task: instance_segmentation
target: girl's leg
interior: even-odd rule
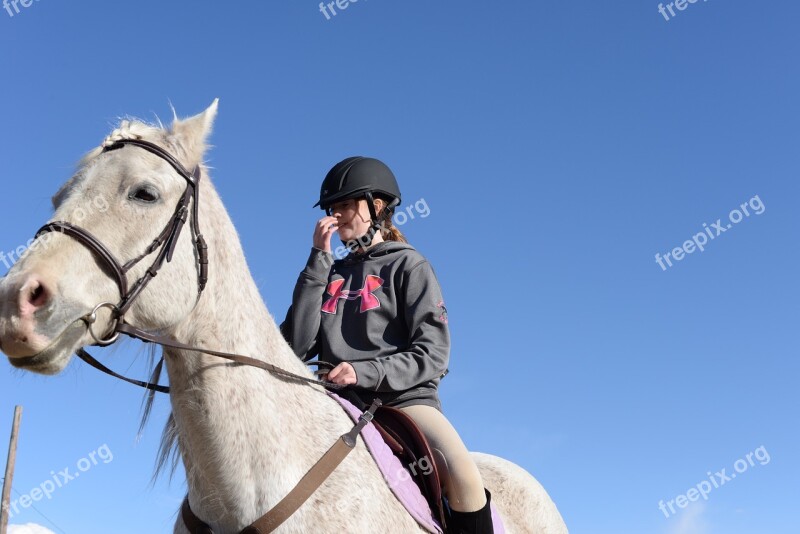
[[[432,407],[424,405],[414,405],[401,409],[407,414],[413,418],[430,443],[432,449],[440,451],[446,462],[446,469],[440,469],[449,506],[457,512],[474,512],[484,508],[487,502],[482,479],[480,473],[469,452],[454,428],[443,414],[438,410]],[[436,461],[441,459],[430,459]]]

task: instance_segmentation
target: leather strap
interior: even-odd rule
[[[187,171],[183,165],[167,151],[158,145],[141,139],[121,139],[103,148],[103,152],[109,152],[123,147],[126,145],[132,145],[137,146],[163,159],[168,163],[193,187],[197,185],[195,176]]]
[[[201,348],[188,345],[178,342],[164,336],[141,330],[127,323],[121,322],[116,326],[116,331],[136,339],[149,343],[155,343],[162,346],[176,349],[207,354],[241,364],[261,369],[282,377],[322,386],[334,390],[342,389],[347,386],[325,382],[320,382],[315,379],[295,374],[261,360],[247,356]]]
[[[82,348],[76,351],[76,355],[83,361],[96,369],[101,371],[111,376],[146,389],[162,393],[169,393],[169,387],[133,379],[128,378],[115,372],[104,365],[93,357]]]
[[[125,271],[110,251],[92,234],[70,223],[62,221],[54,221],[43,226],[36,234],[34,239],[37,239],[43,235],[52,232],[58,232],[71,237],[96,254],[101,261],[102,265],[112,274],[120,292],[121,297],[125,297],[128,293],[128,283]]]
[[[341,436],[334,444],[279,503],[263,516],[249,526],[242,530],[240,534],[267,534],[273,532],[299,509],[327,479],[356,446],[357,438],[365,426],[373,420],[375,412],[382,404],[379,399],[375,399],[369,409],[362,414],[357,424],[347,433]],[[191,511],[187,497],[182,507],[182,517],[191,534],[213,534],[211,528],[201,520]]]
[[[190,534],[214,534],[212,529],[195,515],[191,510],[187,496],[182,504],[181,513],[182,519]]]
[[[266,534],[272,532],[288,519],[293,513],[299,509],[322,484],[346,457],[351,452],[352,448],[346,444],[343,438],[339,438],[335,443],[317,463],[281,501],[265,515],[250,526],[243,530],[241,534]]]

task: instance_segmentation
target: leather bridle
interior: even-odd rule
[[[87,230],[65,221],[57,221],[46,224],[36,233],[36,239],[50,232],[58,232],[74,239],[91,251],[104,269],[115,281],[121,295],[119,303],[104,302],[96,305],[90,313],[82,317],[96,346],[107,346],[116,342],[121,334],[149,343],[154,343],[167,347],[212,355],[237,363],[259,368],[284,377],[325,386],[330,389],[343,389],[340,385],[321,382],[289,372],[257,359],[246,356],[185,345],[170,338],[142,330],[126,322],[124,317],[134,302],[166,263],[171,262],[181,231],[189,218],[196,254],[198,274],[198,300],[205,288],[208,280],[208,246],[200,230],[199,219],[199,195],[201,170],[198,165],[191,173],[167,151],[154,143],[137,139],[123,139],[106,146],[102,152],[110,152],[130,145],[141,148],[165,160],[188,184],[179,200],[172,216],[162,231],[142,253],[122,265],[109,248]],[[99,362],[81,348],[76,352],[79,357],[94,367],[117,378],[154,391],[169,393],[168,387],[130,379],[115,373]],[[126,274],[145,258],[156,252],[155,259],[138,280],[129,286]],[[94,330],[99,310],[106,308],[111,312],[113,326],[104,334],[100,335]]]
[[[51,232],[58,232],[74,239],[92,252],[102,267],[115,281],[121,295],[119,303],[102,302],[82,318],[97,346],[107,346],[116,342],[121,334],[146,342],[186,351],[208,354],[236,363],[258,368],[284,378],[337,390],[346,386],[320,381],[293,373],[252,357],[190,346],[161,335],[142,330],[127,323],[124,318],[134,302],[166,263],[171,262],[181,232],[189,217],[196,255],[198,272],[198,301],[208,281],[208,247],[199,227],[199,190],[201,174],[200,166],[195,167],[191,173],[167,151],[154,143],[137,139],[123,139],[106,146],[102,152],[114,151],[129,145],[141,148],[165,160],[188,184],[178,202],[173,215],[162,231],[142,253],[122,265],[107,247],[87,230],[65,221],[57,221],[46,224],[36,233],[36,238]],[[376,399],[351,430],[342,436],[308,472],[292,491],[272,509],[241,532],[251,534],[272,532],[298,509],[327,478],[356,445],[356,438],[365,425],[370,422],[381,403]],[[80,348],[75,352],[82,360],[107,374],[152,391],[169,393],[169,387],[128,378],[114,372]],[[187,498],[182,508],[183,521],[192,533],[213,533],[211,529],[191,511]],[[139,279],[129,287],[127,275],[133,267],[154,252],[158,252],[153,262]],[[98,312],[102,309],[110,309],[113,325],[106,334],[98,335],[94,330]],[[314,366],[327,362],[313,362]]]
[[[120,149],[127,145],[139,147],[161,158],[171,165],[180,176],[186,180],[187,186],[176,207],[173,215],[162,231],[143,253],[122,265],[102,242],[86,230],[64,221],[51,222],[42,227],[36,234],[37,238],[46,233],[57,231],[73,238],[91,251],[116,282],[121,296],[119,303],[113,306],[105,303],[94,310],[94,314],[101,307],[112,308],[120,322],[133,303],[166,262],[171,262],[180,235],[189,215],[190,203],[192,207],[190,225],[195,246],[198,266],[198,298],[204,289],[208,279],[208,247],[199,227],[199,186],[201,171],[198,165],[190,174],[182,164],[163,148],[151,142],[135,139],[123,139],[104,148],[103,153]],[[158,250],[159,252],[154,261],[142,276],[129,288],[126,274],[145,258]],[[99,339],[90,328],[93,337],[99,346],[113,343],[117,338]]]

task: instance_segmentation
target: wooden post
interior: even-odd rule
[[[16,453],[18,434],[22,411],[22,406],[16,406],[15,409],[7,463],[2,493],[2,499],[0,502],[0,534],[7,534],[7,529],[9,518],[10,494],[11,496],[12,482],[16,458]]]

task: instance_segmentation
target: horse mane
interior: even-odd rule
[[[172,410],[170,411],[159,443],[155,466],[150,485],[154,485],[160,475],[167,471],[171,481],[180,460],[177,445],[178,433]],[[163,373],[164,362],[162,358],[163,354],[162,350],[158,345],[142,345],[140,352],[144,352],[147,359],[147,368],[150,369],[148,381],[153,384],[159,384]],[[157,392],[153,390],[147,390],[142,400],[141,417],[136,440],[140,440],[149,421],[156,398]]]
[[[177,444],[178,432],[172,411],[170,411],[160,439],[154,471],[151,480],[151,484],[155,484],[159,476],[166,471],[171,480],[178,466],[179,458]],[[145,349],[150,371],[149,376],[149,383],[158,384],[163,373],[163,353],[156,345],[145,345]],[[142,403],[142,414],[136,439],[140,439],[150,418],[156,397],[156,391],[149,390],[145,393]]]

